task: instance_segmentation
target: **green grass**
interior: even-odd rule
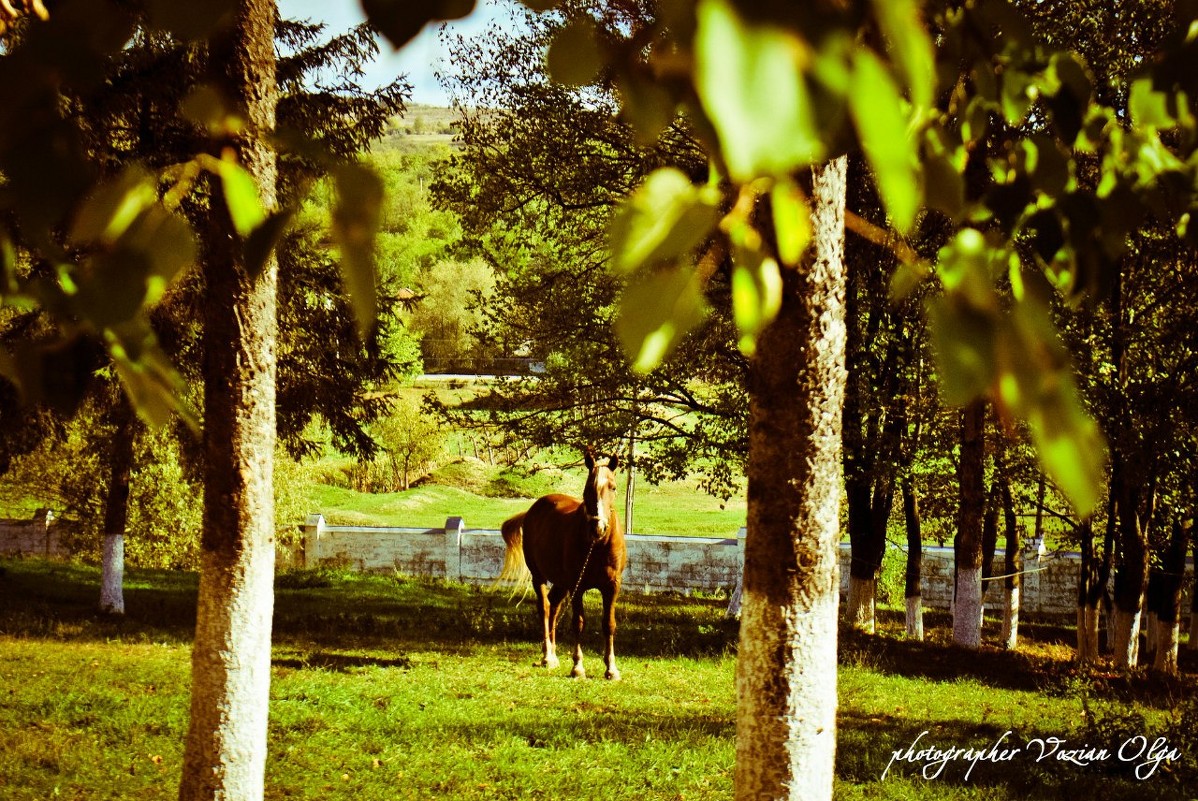
[[[670,799],[726,799],[733,792],[735,625],[722,620],[722,604],[712,598],[630,594],[622,605],[617,646],[624,682],[578,681],[531,666],[539,653],[529,600],[436,581],[317,571],[281,574],[277,586],[267,784],[269,799]],[[898,614],[885,611],[879,636],[842,633],[837,799],[1189,798],[1194,759],[1141,783],[1108,766],[1087,769],[1026,759],[1004,766],[980,765],[966,782],[962,763],[949,765],[939,780],[922,779],[912,766],[880,779],[893,750],[903,748],[924,730],[939,744],[981,748],[1011,729],[1021,743],[1038,734],[1075,738],[1165,733],[1191,751],[1198,737],[1177,704],[1196,690],[1193,675],[1174,680],[1078,673],[1069,667],[1066,628],[1029,624],[1026,649],[1010,655],[991,647],[969,654],[946,645],[945,616],[929,615],[930,642],[901,640]],[[92,568],[32,561],[3,561],[0,585],[0,797],[21,801],[52,798],[131,799],[170,797],[178,780],[184,735],[196,580],[192,574],[134,571],[129,574],[126,617],[112,620],[94,613],[99,578]],[[598,626],[591,626],[584,645],[591,675],[600,671]],[[590,598],[587,607],[595,618],[599,599]]]
[[[449,516],[462,517],[470,528],[497,529],[505,518],[524,510],[539,496],[558,491],[578,497],[586,477],[582,470],[543,469],[533,473],[484,465],[474,460],[454,462],[437,470],[430,479],[403,493],[363,493],[317,480],[310,481],[304,490],[310,512],[323,514],[328,523],[338,525],[434,527],[443,525]],[[684,481],[652,485],[642,481],[635,488],[634,532],[640,534],[666,534],[732,537],[745,522],[746,504],[743,496],[724,502],[705,493]],[[625,490],[621,476],[619,513],[623,516],[623,494]]]

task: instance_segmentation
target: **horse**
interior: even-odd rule
[[[563,601],[572,600],[575,643],[571,676],[585,679],[581,640],[585,624],[583,595],[587,589],[598,589],[603,599],[603,620],[605,678],[617,681],[620,677],[614,655],[615,606],[627,560],[624,534],[615,507],[617,457],[613,456],[605,463],[597,462],[590,448],[584,453],[588,476],[581,500],[564,494],[550,494],[537,499],[528,510],[505,521],[501,527],[505,546],[505,560],[498,581],[522,580],[530,576],[537,601],[537,615],[543,631],[542,658],[538,664],[551,669],[560,665],[556,653],[556,625]]]

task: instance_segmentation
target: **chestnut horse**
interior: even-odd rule
[[[589,472],[582,500],[560,494],[551,494],[538,499],[528,510],[504,522],[501,530],[506,545],[505,562],[499,580],[511,580],[531,576],[537,603],[537,613],[543,629],[543,655],[540,665],[554,669],[559,663],[556,654],[556,625],[563,601],[569,599],[573,603],[575,644],[571,676],[585,678],[581,640],[585,622],[583,596],[587,589],[598,589],[602,596],[606,679],[620,679],[614,656],[615,606],[626,561],[625,539],[615,507],[616,483],[614,473],[618,460],[613,456],[605,463],[597,463],[589,448],[584,459]]]

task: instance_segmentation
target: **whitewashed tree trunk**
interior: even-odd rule
[[[953,640],[955,644],[975,649],[981,646],[981,616],[983,610],[981,588],[981,568],[963,567],[957,571],[953,626]]]
[[[1180,628],[1177,622],[1168,623],[1158,620],[1155,641],[1156,649],[1153,664],[1153,669],[1170,675],[1178,675],[1178,649],[1180,633]]]
[[[924,627],[922,601],[922,595],[906,597],[906,633],[908,637],[920,641],[924,640]]]
[[[1001,637],[1005,650],[1015,650],[1018,645],[1018,638],[1020,607],[1020,586],[1007,587],[1005,595]]]
[[[204,406],[205,487],[197,622],[193,648],[190,715],[179,795],[180,801],[257,801],[263,797],[271,662],[271,624],[273,608],[274,536],[273,460],[275,440],[276,313],[277,262],[271,257],[258,275],[252,275],[219,193],[215,191],[205,243]],[[274,39],[276,7],[270,0],[238,0],[235,21],[209,41],[210,77],[247,124],[229,144],[254,180],[267,211],[275,207],[276,157],[265,136],[274,129],[276,98]]]
[[[1113,642],[1113,656],[1117,667],[1130,668],[1137,666],[1139,657],[1139,642],[1141,623],[1141,613],[1139,609],[1131,613],[1120,608],[1116,605],[1111,616],[1114,635]]]
[[[846,604],[845,615],[846,619],[852,627],[871,634],[875,633],[876,627],[876,594],[877,584],[876,579],[867,579],[854,576],[850,576],[848,598]]]
[[[800,267],[784,271],[783,302],[776,320],[762,333],[750,372],[750,422],[748,475],[748,516],[741,624],[736,676],[737,694],[735,799],[825,801],[832,798],[836,738],[839,509],[842,491],[842,413],[845,385],[845,273],[842,259],[847,162],[843,156],[813,171],[813,248]]]
[[[117,533],[104,535],[102,556],[100,606],[101,611],[107,614],[123,615],[125,611],[123,592],[124,554],[124,534]]]

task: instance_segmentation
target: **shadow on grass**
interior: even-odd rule
[[[869,635],[843,627],[840,632],[839,657],[841,664],[861,666],[878,672],[925,680],[951,682],[967,678],[991,687],[1063,695],[1085,693],[1162,709],[1173,709],[1181,700],[1198,695],[1198,654],[1184,650],[1179,653],[1181,675],[1170,676],[1143,669],[1122,671],[1105,664],[1080,669],[1073,661],[1074,632],[1066,626],[1046,621],[1020,624],[1020,648],[1012,652],[998,646],[996,642],[987,642],[977,651],[961,648],[951,643],[951,618],[943,612],[925,616],[929,637],[923,642],[904,638],[894,623],[902,613],[886,612],[880,615],[880,635]],[[994,621],[987,621],[987,628],[993,628]]]
[[[286,668],[295,670],[314,669],[321,669],[344,673],[368,667],[409,669],[412,663],[410,659],[402,656],[397,658],[382,658],[323,652],[305,653],[302,657],[272,659],[272,666],[276,668]]]
[[[532,598],[511,598],[508,591],[449,584],[444,581],[326,570],[285,573],[278,576],[273,627],[275,642],[303,641],[306,649],[321,652],[376,645],[392,650],[434,648],[457,654],[478,645],[540,643],[540,631]],[[0,634],[67,639],[188,642],[194,635],[198,580],[194,573],[163,571],[129,571],[126,576],[125,616],[104,615],[98,611],[99,577],[98,568],[37,560],[0,560]],[[723,619],[724,602],[718,599],[627,593],[618,605],[617,654],[633,657],[675,656],[694,657],[722,655],[735,647],[737,624]],[[587,593],[587,624],[583,640],[584,650],[601,651],[600,602],[597,592]],[[557,628],[560,643],[573,643],[569,622],[563,616]]]

